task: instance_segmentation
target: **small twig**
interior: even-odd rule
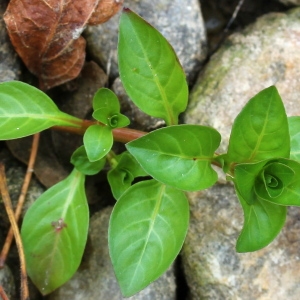
[[[1,284],[0,287],[0,296],[2,300],[9,300],[9,299],[2,286]]]
[[[21,278],[21,300],[28,300],[29,298],[29,293],[27,281],[26,265],[22,242],[21,239],[19,229],[17,225],[14,214],[10,197],[8,191],[5,173],[5,169],[3,164],[1,162],[0,165],[0,189],[2,197],[3,202],[10,222],[13,229],[14,236],[15,238],[20,260]]]
[[[233,13],[222,34],[219,41],[215,47],[210,51],[210,56],[215,53],[220,46],[224,41],[227,36],[229,30],[232,24],[235,20],[244,2],[244,0],[239,0],[239,1]]]
[[[230,27],[235,20],[244,2],[244,0],[239,0],[239,2],[234,11],[231,18],[227,24],[226,28],[225,28],[224,32],[227,33]]]
[[[25,200],[25,199],[27,192],[32,176],[38,148],[40,134],[38,133],[33,136],[32,146],[30,156],[26,173],[21,190],[20,196],[19,197],[17,206],[15,212],[15,218],[17,223],[19,220]],[[3,268],[14,236],[13,230],[11,225],[8,233],[3,247],[0,256],[0,268]]]

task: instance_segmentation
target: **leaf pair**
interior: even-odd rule
[[[112,168],[108,173],[107,178],[111,188],[114,197],[117,201],[121,196],[132,184],[135,178],[148,175],[141,167],[131,154],[126,151],[120,155],[116,157],[117,163],[116,161],[116,166],[112,167]]]
[[[262,248],[269,244],[279,233],[285,222],[287,205],[300,205],[300,163],[288,159],[290,155],[290,141],[288,121],[282,101],[275,87],[272,86],[260,92],[249,101],[234,121],[229,143],[228,152],[225,156],[226,167],[233,177],[236,190],[244,212],[244,225],[237,242],[237,251],[242,252],[254,251]]]
[[[186,109],[188,94],[188,89],[184,73],[173,49],[163,36],[145,21],[126,8],[121,17],[118,50],[118,57],[121,80],[128,94],[135,104],[147,114],[164,119],[168,127],[154,131],[125,145],[128,151],[118,158],[117,166],[109,172],[108,178],[115,196],[118,200],[111,216],[109,228],[109,249],[115,273],[124,296],[130,296],[139,291],[163,274],[178,255],[184,241],[188,226],[189,214],[189,206],[183,190],[196,190],[206,188],[214,184],[217,179],[217,175],[210,165],[214,159],[214,152],[220,144],[220,134],[213,129],[204,126],[190,125],[178,125],[178,115]],[[137,183],[131,186],[134,177],[147,175],[151,175],[154,179]]]
[[[94,110],[93,117],[104,125],[93,125],[88,128],[85,133],[83,139],[84,146],[87,154],[88,159],[93,162],[97,161],[101,159],[111,150],[113,143],[113,138],[112,129],[127,126],[130,122],[128,118],[120,113],[120,106],[119,101],[116,95],[108,89],[102,88],[95,94],[93,101],[93,108]]]

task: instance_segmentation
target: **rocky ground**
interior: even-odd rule
[[[227,26],[239,1],[227,0],[161,0],[145,1],[125,0],[125,5],[138,13],[156,27],[172,44],[186,73],[191,91],[188,110],[182,118],[185,123],[209,125],[221,132],[223,138],[220,150],[226,151],[231,126],[234,119],[247,100],[265,87],[275,84],[284,101],[288,115],[300,115],[299,95],[300,91],[300,0],[245,0],[232,24]],[[180,256],[174,264],[162,277],[138,294],[128,299],[171,300],[226,299],[247,300],[284,299],[295,300],[300,298],[300,260],[299,255],[300,209],[290,208],[287,222],[281,234],[271,245],[255,253],[239,254],[235,252],[235,242],[242,225],[242,212],[231,185],[220,179],[220,183],[208,190],[188,194],[191,207],[190,229]],[[79,77],[71,82],[50,90],[49,94],[64,111],[82,118],[89,118],[93,93],[101,86],[108,86],[116,92],[121,101],[123,110],[132,120],[132,127],[147,131],[161,125],[159,120],[147,117],[134,107],[126,95],[119,80],[116,59],[117,30],[119,14],[105,24],[86,28],[84,33],[87,43],[87,61]],[[31,299],[59,300],[64,299],[122,299],[108,256],[107,241],[107,229],[109,216],[114,202],[105,179],[104,173],[87,181],[88,198],[92,215],[88,243],[82,264],[75,275],[69,282],[52,294],[43,298],[31,285]],[[47,130],[42,136],[40,152],[35,169],[36,175],[31,184],[25,209],[46,189],[67,175],[70,169],[69,156],[81,142],[81,138]],[[25,169],[23,162],[27,160],[30,139],[0,143],[0,160],[5,162],[10,190],[13,200],[17,199]],[[3,21],[0,21],[0,81],[21,80],[34,83],[36,79],[30,75],[11,47]],[[19,268],[16,250],[12,249],[6,267],[0,271],[0,282],[11,299],[18,299]],[[0,246],[3,242],[8,226],[8,222],[0,201]],[[7,1],[0,1],[0,16],[5,11]]]

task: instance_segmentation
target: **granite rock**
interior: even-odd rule
[[[229,184],[219,184],[206,191],[195,192],[188,195],[191,207],[190,228],[182,252],[183,264],[188,285],[190,289],[191,299],[208,299],[221,300],[225,299],[244,300],[288,299],[293,300],[299,299],[300,293],[299,271],[300,267],[300,257],[299,253],[300,245],[300,226],[299,222],[300,214],[299,208],[292,207],[289,210],[286,224],[279,236],[266,248],[252,253],[236,253],[235,244],[243,223],[243,213],[236,196],[233,187]]]
[[[120,78],[116,78],[112,86],[112,90],[115,92],[119,99],[121,106],[121,112],[129,118],[131,123],[130,123],[129,127],[139,130],[146,131],[150,131],[156,129],[165,125],[164,120],[158,118],[152,117],[148,115],[142,111],[134,104],[126,93],[121,81]]]
[[[300,4],[300,0],[279,0],[280,2],[286,5],[295,5],[299,6]]]
[[[86,249],[81,266],[77,272],[70,281],[49,296],[49,300],[71,299],[74,300],[91,299],[104,300],[119,300],[124,299],[121,294],[119,287],[114,274],[109,255],[107,235],[109,218],[112,210],[110,206],[93,215],[90,221],[89,237]],[[175,280],[173,268],[170,268],[165,274],[142,291],[135,295],[125,299],[136,300],[175,300]]]
[[[16,290],[15,283],[13,275],[11,271],[7,265],[4,265],[4,268],[0,269],[0,287],[1,285],[3,289],[9,299],[16,299]]]
[[[171,44],[176,52],[189,80],[194,78],[206,57],[206,40],[205,29],[198,0],[191,0],[183,4],[182,0],[160,0],[146,1],[126,0],[124,5],[139,14],[160,31],[167,39]],[[84,33],[87,43],[88,52],[94,60],[102,65],[110,76],[115,79],[118,75],[117,60],[117,38],[120,13],[112,18],[107,22],[98,26],[89,26]]]
[[[0,160],[5,166],[6,177],[7,183],[8,188],[13,207],[16,207],[17,203],[23,183],[24,177],[26,173],[26,167],[22,164],[14,159],[7,149],[4,146],[3,149],[0,149]],[[33,175],[27,193],[22,211],[22,219],[27,210],[30,206],[45,190],[43,186],[38,182]],[[1,196],[0,197],[0,217],[1,219],[0,230],[4,228],[5,230],[9,228],[10,224],[5,210],[3,204]]]
[[[241,299],[245,300],[286,299],[297,300],[300,296],[299,270],[300,264],[299,252],[300,246],[300,221],[300,208],[290,207],[287,221],[280,235],[267,247],[256,252],[240,254],[235,252],[235,243],[243,224],[243,212],[237,199],[232,184],[218,184],[207,190],[188,194],[191,206],[191,214],[190,227],[182,253],[184,268],[192,299]],[[185,116],[186,123],[209,125],[220,131],[223,139],[219,152],[226,152],[231,128],[234,119],[249,99],[261,90],[271,85],[276,85],[283,99],[288,115],[300,115],[299,97],[300,91],[300,54],[299,50],[300,42],[300,9],[296,8],[285,13],[271,13],[260,18],[244,30],[229,37],[203,70],[191,94],[189,106]]]
[[[300,9],[296,8],[284,13],[271,13],[262,17],[243,31],[232,35],[226,40],[221,48],[213,55],[198,79],[190,95],[189,105],[185,115],[185,122],[211,126],[220,131],[222,138],[220,152],[226,152],[232,124],[234,119],[248,100],[264,88],[275,85],[283,99],[288,115],[300,115],[299,97],[300,87],[300,53],[299,49],[300,43],[299,37],[300,33]]]
[[[13,80],[18,80],[20,76],[21,71],[20,70],[20,60],[12,46],[7,33],[6,29],[5,24],[2,17],[4,13],[7,6],[8,1],[1,1],[0,6],[0,17],[1,15],[0,24],[0,82],[10,81]]]

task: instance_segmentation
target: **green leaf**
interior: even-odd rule
[[[110,150],[113,144],[113,137],[112,132],[110,127],[106,126],[97,125],[93,125],[89,127],[88,128],[84,135],[83,140],[87,155],[88,159],[92,162],[98,161],[99,160],[105,156]]]
[[[286,113],[281,99],[276,88],[273,86],[265,89],[249,100],[249,101],[236,118],[233,125],[229,143],[228,154],[227,158],[231,162],[239,163],[246,162],[255,162],[276,157],[281,157],[288,158],[290,154],[290,146],[289,131]]]
[[[147,173],[157,180],[182,190],[193,191],[204,189],[213,185],[217,180],[217,173],[211,168],[211,163],[214,158],[214,152],[218,147],[220,143],[220,134],[212,128],[203,126],[193,125],[177,125],[156,130],[146,135],[127,144],[126,146],[128,150],[136,159]]]
[[[112,112],[110,108],[101,108],[103,109],[98,109],[93,113],[93,117],[100,122],[112,128],[119,128],[124,127],[130,124],[130,120],[124,115],[120,113],[116,113]]]
[[[261,162],[255,163],[239,164],[235,166],[234,173],[234,183],[236,188],[241,196],[247,203],[251,205],[252,204],[256,201],[257,196],[254,189],[255,183],[261,171],[268,161],[263,161]]]
[[[93,102],[93,106],[94,110],[93,117],[100,122],[112,128],[117,128],[124,127],[130,124],[130,120],[124,115],[120,114],[120,106],[119,101],[116,95],[110,90],[105,88],[100,88],[97,92],[94,97]]]
[[[242,206],[244,213],[244,223],[243,228],[237,241],[236,248],[237,252],[250,252],[259,250],[266,246],[274,240],[281,230],[284,225],[286,217],[287,207],[274,204],[267,201],[259,200],[250,205],[244,200],[237,190],[237,194],[240,202]]]
[[[300,163],[288,159],[278,158],[280,159],[267,160],[251,164],[240,164],[235,167],[234,174],[235,174],[234,181],[236,188],[239,192],[242,198],[250,205],[258,201],[267,201],[278,205],[291,206],[289,205],[300,206]]]
[[[144,176],[148,175],[141,167],[135,159],[129,152],[125,151],[121,155],[117,156],[118,163],[114,168],[109,171],[107,177],[114,197],[117,201],[121,196],[131,185],[133,181],[136,177]]]
[[[296,116],[297,117],[289,117],[288,120],[290,136],[291,141],[291,145],[290,158],[299,162],[300,162],[300,117]]]
[[[23,221],[21,233],[24,248],[28,274],[43,295],[45,295],[53,291],[70,279],[76,271],[81,261],[87,238],[89,218],[88,206],[84,190],[84,175],[74,169],[72,173],[65,179],[46,191],[28,210]]]
[[[258,181],[255,187],[256,193],[259,198],[263,200],[269,201],[275,204],[287,206],[300,206],[300,163],[292,160],[286,159],[279,159],[277,163],[270,164],[264,169],[265,173],[273,175],[279,183],[278,187],[282,186],[280,193],[275,194],[276,188],[272,187],[264,188]]]
[[[152,116],[164,119],[167,125],[174,125],[178,123],[178,115],[186,109],[188,98],[188,88],[184,72],[173,49],[166,39],[154,28],[139,16],[128,9],[124,9],[120,21],[118,52],[118,61],[121,80],[127,93],[134,103],[144,112]]]
[[[46,94],[30,85],[16,81],[0,83],[0,123],[1,125],[0,140],[5,140],[18,138],[34,134],[53,126],[65,126],[80,127],[81,121],[78,119],[62,112],[58,108],[50,98]]]
[[[112,213],[109,226],[109,249],[113,267],[123,295],[128,297],[136,293],[144,288],[160,276],[167,270],[178,254],[183,244],[187,232],[189,220],[189,205],[184,193],[173,188],[152,180],[136,183],[124,193],[115,206]]]
[[[77,149],[76,149],[72,155],[71,159],[71,163],[73,164],[76,169],[85,175],[93,175],[99,173],[103,168],[106,162],[106,158],[104,157],[99,160],[92,162],[88,159],[86,151],[84,146],[81,146]]]
[[[93,109],[95,110],[104,108],[108,108],[112,110],[111,111],[115,112],[119,112],[120,110],[120,106],[118,98],[115,94],[114,92],[109,89],[105,88],[100,88],[96,93],[94,96],[93,101]]]

